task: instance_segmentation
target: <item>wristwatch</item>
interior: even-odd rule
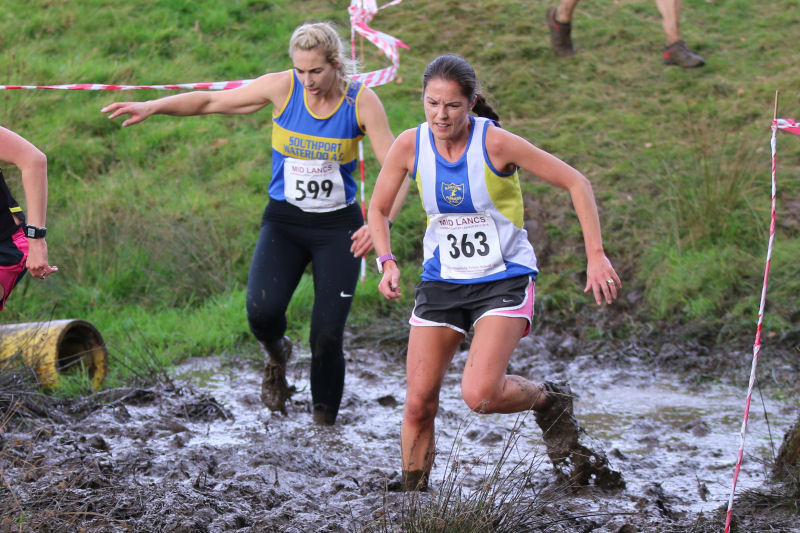
[[[389,260],[393,260],[393,261],[397,262],[397,257],[390,253],[389,254],[383,255],[377,258],[376,259],[378,273],[383,273],[383,263]]]
[[[25,224],[22,227],[24,234],[27,238],[38,239],[45,238],[47,229],[45,227],[41,227]]]

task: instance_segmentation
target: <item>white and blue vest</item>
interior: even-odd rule
[[[485,133],[493,120],[470,116],[471,126],[466,151],[459,160],[451,163],[439,155],[427,123],[420,124],[417,128],[415,162],[411,177],[417,185],[428,220],[423,246],[424,254],[422,280],[470,284],[501,280],[528,274],[535,278],[538,271],[535,253],[523,225],[523,204],[518,172],[501,173],[492,166],[485,148]],[[481,264],[472,275],[468,265],[456,273],[446,265],[454,260],[476,260],[482,252],[496,257],[493,265]],[[484,229],[491,226],[496,227],[496,233],[487,240]],[[461,231],[448,232],[446,225],[462,226]],[[444,270],[440,254],[447,254]]]

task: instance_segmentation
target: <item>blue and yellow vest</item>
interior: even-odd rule
[[[355,201],[357,185],[353,174],[356,168],[358,156],[358,143],[363,137],[365,132],[360,127],[357,112],[357,102],[364,86],[359,82],[350,82],[344,95],[334,111],[328,116],[316,116],[308,107],[306,100],[306,93],[294,70],[292,70],[292,84],[289,97],[283,107],[273,109],[272,153],[272,177],[268,191],[272,199],[285,201],[283,173],[284,162],[286,158],[329,161],[333,160],[337,161],[344,181],[347,205]]]

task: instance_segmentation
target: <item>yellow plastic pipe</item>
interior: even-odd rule
[[[39,381],[45,387],[58,387],[59,375],[84,367],[88,372],[94,388],[99,388],[108,371],[108,353],[101,335],[95,327],[87,321],[78,319],[66,319],[44,322],[0,325],[0,363],[14,357],[18,357],[35,370]]]

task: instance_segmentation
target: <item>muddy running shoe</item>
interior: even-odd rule
[[[401,491],[411,491],[428,492],[428,484],[429,472],[421,470],[412,470],[414,471],[403,470],[402,472]]]
[[[663,63],[667,65],[677,65],[684,68],[691,68],[702,67],[705,63],[704,58],[692,52],[684,40],[681,39],[665,47],[663,57]]]
[[[543,387],[549,403],[544,409],[535,412],[535,419],[542,430],[548,456],[551,460],[556,474],[560,482],[573,486],[587,485],[593,480],[596,487],[608,490],[623,488],[625,483],[620,473],[612,470],[609,466],[607,456],[602,450],[596,451],[578,441],[582,437],[587,438],[583,429],[579,425],[573,414],[573,394],[568,384],[564,383],[544,382]]]
[[[542,384],[548,404],[545,408],[534,413],[536,421],[542,431],[547,453],[552,462],[558,476],[567,479],[571,477],[569,459],[572,452],[578,448],[578,441],[579,435],[583,430],[578,424],[573,414],[573,394],[568,384],[551,382],[547,381]]]
[[[555,17],[556,12],[556,8],[551,8],[547,13],[546,17],[550,35],[551,47],[556,56],[563,57],[574,55],[574,50],[571,38],[571,23],[566,23],[558,22]]]
[[[266,357],[261,394],[262,403],[273,411],[279,411],[286,414],[286,402],[291,396],[293,389],[289,387],[286,378],[286,365],[292,353],[292,344],[286,336],[275,342],[263,344]]]

